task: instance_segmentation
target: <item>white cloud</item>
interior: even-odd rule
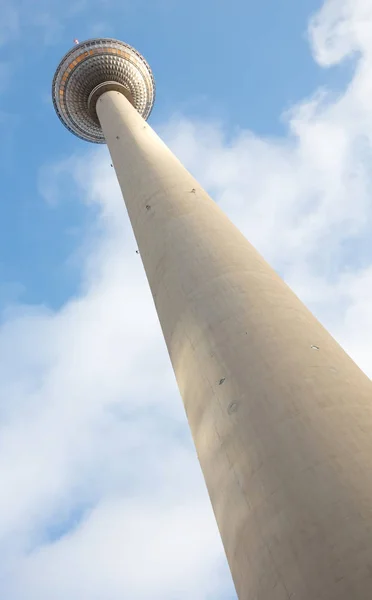
[[[370,27],[372,19],[372,6],[369,0],[327,0],[311,22],[309,31],[315,58],[321,65],[328,66],[336,64],[359,51],[368,59],[372,48],[370,32]]]
[[[163,128],[163,133],[179,156],[208,188],[214,197],[252,242],[279,271],[296,291],[323,321],[368,374],[372,375],[372,353],[365,340],[372,339],[370,321],[365,314],[368,309],[368,299],[364,311],[354,309],[361,300],[354,290],[370,290],[372,254],[370,235],[372,223],[372,112],[371,103],[372,61],[370,40],[362,35],[361,30],[372,26],[372,11],[370,0],[354,2],[329,0],[312,20],[310,29],[314,56],[324,65],[334,64],[355,50],[360,53],[352,79],[345,90],[337,95],[325,89],[316,92],[285,115],[288,125],[288,135],[284,138],[261,138],[248,131],[242,131],[233,140],[229,140],[221,124],[208,125],[177,120]],[[343,51],[331,55],[331,49],[342,44]]]
[[[54,194],[68,171],[74,175],[82,195],[99,216],[86,241],[81,294],[56,313],[42,307],[15,306],[5,312],[0,333],[0,378],[2,391],[0,437],[0,468],[2,487],[8,492],[0,496],[0,556],[4,556],[0,574],[5,577],[3,594],[8,598],[68,598],[75,599],[122,598],[123,591],[133,598],[193,598],[203,600],[211,593],[214,598],[228,586],[227,567],[220,568],[221,546],[173,377],[146,281],[116,182],[105,151],[90,152],[90,160],[77,158],[63,163],[53,173],[57,181],[56,189],[47,186],[48,200]]]
[[[41,188],[49,202],[58,202],[58,195],[77,195],[85,201],[92,220],[79,253],[82,275],[80,293],[56,313],[45,307],[11,306],[2,315],[0,334],[0,476],[4,492],[0,496],[0,591],[7,600],[60,599],[98,600],[122,598],[171,600],[221,598],[229,587],[226,567],[221,567],[222,550],[144,274],[106,150],[98,149],[65,161],[42,173]],[[371,224],[371,169],[372,109],[369,102],[372,65],[368,39],[363,35],[365,23],[372,25],[369,2],[328,1],[310,24],[314,56],[322,65],[333,65],[352,53],[360,52],[351,84],[337,98],[323,89],[288,113],[288,137],[281,139],[260,138],[245,130],[228,142],[222,126],[176,119],[161,129],[166,139],[246,234],[311,306],[368,373],[372,372],[370,343],[372,336],[372,256],[369,235]],[[72,174],[71,187],[60,187],[67,171]]]

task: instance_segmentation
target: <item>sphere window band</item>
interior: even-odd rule
[[[151,69],[146,61],[139,52],[127,44],[110,38],[90,40],[80,43],[68,52],[64,57],[57,68],[52,87],[53,103],[58,116],[67,129],[82,139],[96,143],[106,143],[93,107],[87,105],[93,91],[99,87],[104,91],[104,83],[111,84],[117,83],[122,90],[126,90],[125,94],[143,118],[147,119],[151,112],[155,97],[155,84]]]

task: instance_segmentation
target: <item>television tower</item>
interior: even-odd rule
[[[154,104],[155,86],[150,66],[136,50],[121,41],[103,38],[78,43],[62,58],[53,81],[53,102],[61,122],[78,137],[96,143],[107,143],[126,204],[179,387],[239,599],[244,600],[366,600],[372,597],[372,383],[250,244],[145,121]]]

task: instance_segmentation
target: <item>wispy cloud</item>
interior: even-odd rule
[[[372,223],[372,176],[370,167],[372,156],[372,111],[370,102],[372,73],[372,44],[369,37],[362,34],[372,25],[372,13],[369,2],[334,2],[330,0],[311,21],[310,34],[314,56],[325,67],[352,56],[356,62],[352,79],[344,91],[336,96],[331,90],[323,89],[293,108],[285,115],[289,134],[284,138],[261,138],[248,131],[242,131],[232,141],[228,139],[222,126],[176,120],[163,128],[163,134],[180,157],[205,184],[230,216],[328,326],[368,373],[372,373],[372,353],[365,341],[372,333],[368,328],[370,320],[365,313],[367,308],[357,311],[354,306],[370,295],[356,298],[356,290],[369,292],[372,257],[370,234]]]
[[[0,438],[0,469],[3,486],[9,491],[0,498],[0,555],[15,547],[14,553],[3,561],[2,575],[6,574],[5,594],[7,598],[104,598],[121,598],[124,590],[133,598],[193,598],[204,600],[209,593],[215,597],[226,588],[227,570],[220,568],[221,546],[190,438],[141,264],[113,174],[104,151],[90,154],[90,161],[77,159],[55,170],[57,180],[72,174],[83,198],[99,213],[99,225],[87,240],[81,294],[56,313],[42,307],[16,306],[5,311],[0,335],[0,380],[2,391]]]

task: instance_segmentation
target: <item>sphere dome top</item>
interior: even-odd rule
[[[147,119],[152,109],[155,98],[155,84],[152,72],[147,62],[140,53],[126,43],[110,38],[97,38],[82,42],[73,47],[63,58],[58,66],[53,79],[52,90],[53,103],[57,114],[64,125],[73,133],[84,140],[96,143],[106,143],[96,114],[94,103],[100,94],[109,89],[117,89],[121,90],[141,115]]]

